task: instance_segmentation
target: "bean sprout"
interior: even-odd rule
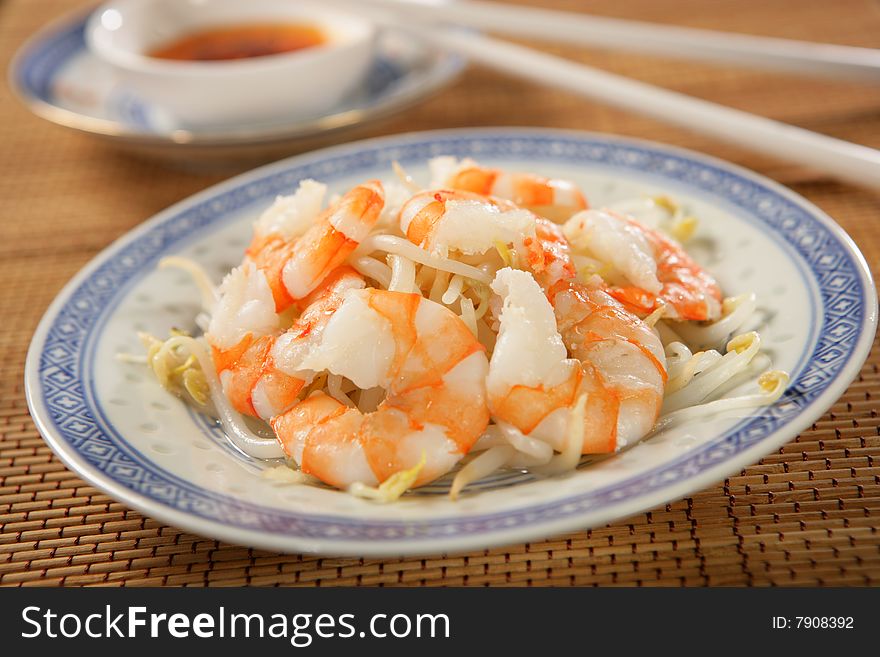
[[[364,253],[369,253],[377,250],[398,255],[403,255],[413,261],[455,274],[459,274],[473,279],[488,285],[492,279],[480,269],[449,258],[434,256],[403,238],[390,235],[379,234],[369,236],[361,245],[357,251]]]
[[[168,256],[161,259],[158,264],[158,269],[164,269],[175,268],[184,271],[190,275],[199,290],[203,308],[210,313],[219,298],[217,289],[204,269],[196,261],[180,256]]]
[[[403,256],[393,254],[389,254],[388,259],[391,270],[391,279],[388,285],[388,290],[407,293],[412,293],[417,291],[416,283],[415,266],[413,261]]]

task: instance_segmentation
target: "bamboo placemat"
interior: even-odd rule
[[[185,172],[117,154],[103,145],[30,117],[4,90],[0,96],[0,376],[0,585],[591,585],[880,584],[880,351],[875,347],[859,378],[821,420],[791,443],[736,476],[678,502],[600,528],[546,541],[446,558],[372,560],[280,555],[199,538],[137,514],[85,484],[59,463],[36,431],[27,411],[22,383],[25,352],[40,316],[64,283],[105,245],[161,209],[229,175]],[[443,93],[371,134],[474,125],[532,125],[597,130],[654,139],[703,151],[747,166],[787,184],[828,212],[855,238],[875,272],[880,264],[880,196],[648,120],[477,69]],[[555,51],[643,80],[880,148],[880,88],[818,81],[624,55]],[[880,11],[876,2],[811,0],[630,1],[594,0],[587,8],[597,14],[880,48]],[[0,4],[0,65],[6,68],[14,49],[41,24],[77,4],[68,0],[8,0]],[[575,10],[587,3],[557,0],[552,5]]]

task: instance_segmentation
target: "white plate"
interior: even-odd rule
[[[178,527],[237,543],[287,551],[356,555],[424,554],[467,550],[534,539],[598,525],[685,496],[753,463],[808,427],[843,393],[868,354],[876,328],[876,291],[864,260],[844,231],[816,207],[775,183],[727,163],[671,147],[592,134],[526,129],[490,129],[418,133],[356,143],[282,161],[225,182],[170,208],[109,247],[71,281],[48,310],[33,339],[26,367],[26,388],[31,411],[43,436],[71,469],[124,503]],[[769,361],[792,374],[792,385],[776,405],[749,415],[730,413],[668,430],[624,452],[560,477],[540,481],[521,473],[500,473],[472,486],[457,504],[447,499],[443,482],[420,489],[392,505],[381,506],[326,488],[272,485],[259,477],[261,464],[231,449],[213,423],[192,412],[160,388],[144,368],[115,361],[117,351],[138,352],[137,329],[163,334],[172,326],[190,327],[198,306],[197,292],[184,274],[154,268],[159,257],[174,253],[198,259],[217,278],[240,260],[255,216],[279,194],[291,192],[305,176],[329,182],[334,192],[370,177],[388,177],[393,159],[422,176],[426,159],[441,154],[472,156],[488,164],[570,178],[581,185],[594,205],[641,193],[673,194],[702,221],[693,252],[719,279],[728,295],[753,289],[760,299],[759,325]]]
[[[376,60],[362,88],[338,107],[322,116],[220,126],[181,125],[174,117],[127,86],[108,65],[93,55],[86,47],[83,31],[91,9],[66,15],[39,31],[19,50],[9,69],[9,85],[32,112],[52,122],[87,133],[106,138],[121,146],[154,155],[193,159],[226,159],[313,147],[318,139],[326,140],[340,131],[360,128],[405,109],[426,98],[453,80],[465,66],[462,57],[429,50],[413,38],[386,30],[379,36]]]

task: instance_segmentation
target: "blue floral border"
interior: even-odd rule
[[[50,415],[53,432],[102,476],[143,497],[173,509],[232,526],[294,536],[340,541],[409,541],[454,536],[484,534],[575,516],[678,484],[753,447],[785,425],[794,421],[828,388],[850,360],[866,324],[866,285],[848,246],[810,210],[760,182],[723,167],[651,145],[553,132],[498,131],[479,134],[455,133],[393,138],[367,143],[362,148],[337,150],[294,159],[246,178],[233,187],[195,202],[185,203],[121,247],[91,272],[76,288],[51,322],[38,362],[39,395]],[[94,375],[89,345],[100,337],[100,326],[124,294],[126,287],[148,272],[160,256],[177,250],[183,242],[248,205],[290,190],[300,179],[308,177],[331,181],[368,171],[388,168],[393,160],[419,162],[439,154],[505,159],[512,158],[618,168],[633,173],[645,174],[737,206],[782,238],[807,268],[821,294],[822,321],[814,351],[784,397],[764,413],[741,423],[721,438],[649,473],[591,492],[511,511],[466,518],[452,517],[417,522],[361,520],[292,512],[257,506],[191,485],[137,456],[104,417],[89,388]]]

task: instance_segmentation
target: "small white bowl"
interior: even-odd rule
[[[365,77],[372,62],[376,31],[370,22],[359,17],[297,0],[113,0],[97,8],[86,26],[86,42],[93,53],[113,66],[123,82],[166,110],[184,125],[215,125],[246,122],[253,123],[284,117],[316,116],[329,110],[352,92]],[[314,25],[325,34],[325,43],[298,51],[245,59],[214,61],[181,61],[152,58],[145,53],[186,35],[216,27],[268,22],[293,22]]]

